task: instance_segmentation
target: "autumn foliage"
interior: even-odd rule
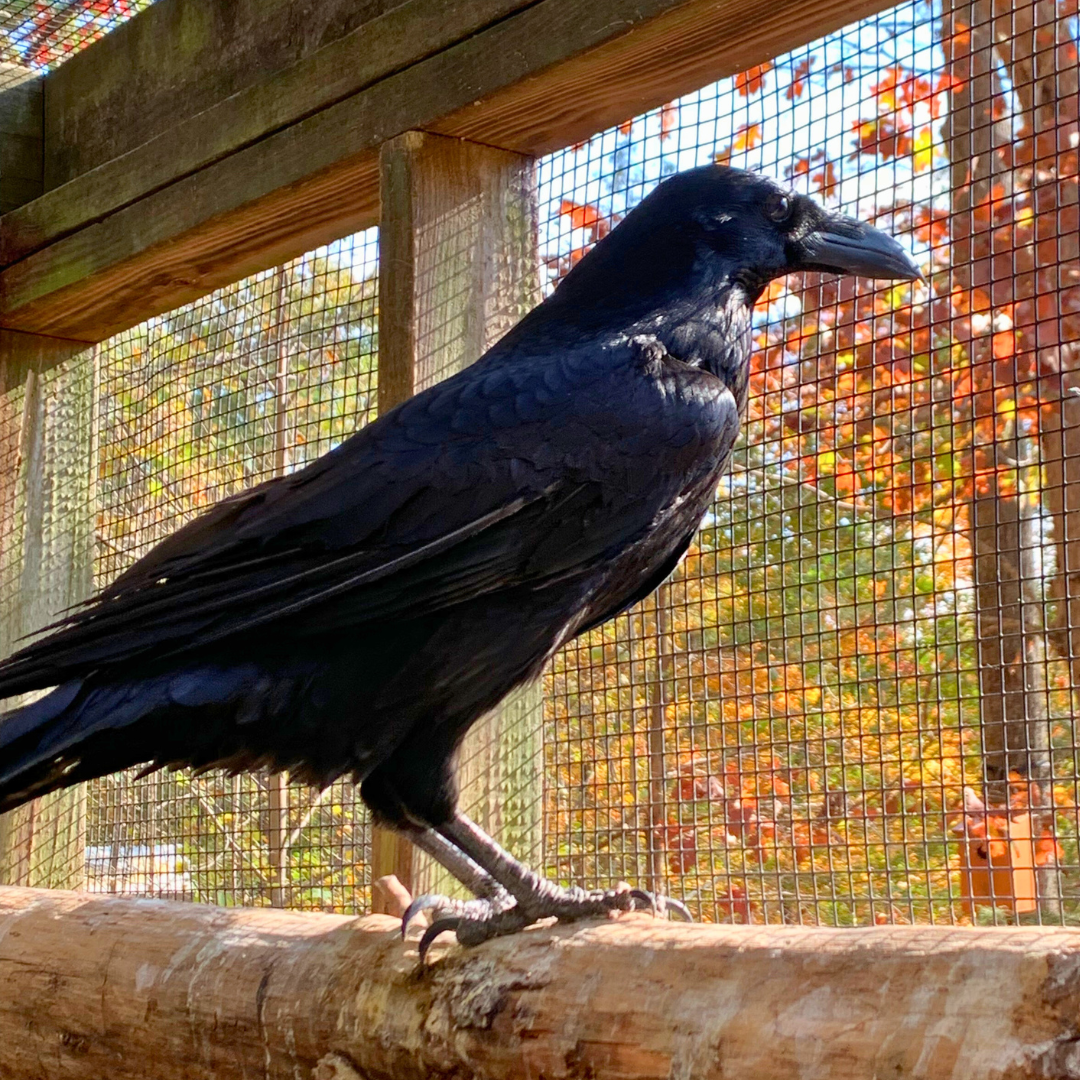
[[[1028,821],[1041,917],[1067,917],[1059,882],[1079,872],[1072,702],[1074,642],[1056,627],[1075,622],[1061,569],[1072,560],[1066,515],[1080,500],[1059,464],[1064,399],[1080,384],[1080,264],[1078,260],[1076,38],[1069,7],[1039,0],[1003,13],[977,2],[936,14],[925,4],[904,5],[878,24],[910,16],[920,62],[901,63],[897,47],[852,56],[821,42],[796,56],[754,66],[716,89],[716,144],[699,148],[706,161],[781,170],[792,185],[876,220],[919,251],[928,282],[873,289],[867,282],[803,275],[773,285],[759,308],[744,447],[697,544],[659,598],[565,652],[549,679],[558,781],[549,814],[560,843],[552,868],[588,881],[639,875],[698,903],[706,918],[864,922],[1019,916],[1002,898],[960,905],[963,843],[1000,833],[1010,815]],[[836,113],[844,134],[789,152],[775,99]],[[1041,685],[1045,750],[1016,728],[1008,695]],[[1047,524],[1022,543],[1039,545],[1039,567],[1024,572],[1005,524],[1035,517]],[[596,238],[605,208],[562,205],[586,229],[577,248],[550,262],[557,274]],[[978,640],[1003,629],[1009,588],[1026,622],[1022,643],[990,650]],[[670,134],[674,104],[622,132],[627,147]],[[994,752],[995,692],[1005,687],[1005,749]],[[860,89],[858,115],[834,105],[852,84]],[[679,123],[701,124],[702,94]]]

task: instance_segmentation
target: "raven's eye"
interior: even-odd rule
[[[773,221],[779,223],[785,221],[790,217],[792,209],[791,199],[786,195],[781,193],[773,193],[767,199],[765,205],[765,214]]]

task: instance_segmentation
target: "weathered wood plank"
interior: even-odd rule
[[[426,971],[419,966],[414,941],[401,943],[395,920],[209,907],[12,889],[0,889],[0,1074],[11,1080],[143,1080],[377,1076],[397,1080],[435,1076],[617,1080],[688,1076],[700,1080],[838,1080],[909,1076],[930,1080],[1025,1080],[1076,1077],[1080,931],[1062,928],[879,927],[856,929],[669,925],[640,914],[577,927],[533,930],[465,952],[442,938]]]
[[[327,43],[347,35],[400,4],[402,0],[159,0],[151,7],[120,26],[92,48],[74,54],[46,77],[45,132],[51,149],[45,184],[50,189],[129,151],[184,120],[319,52]]]
[[[286,127],[33,253],[0,273],[0,325],[91,341],[376,220],[377,148],[385,139],[418,126],[527,154],[545,152],[725,74],[730,73],[884,6],[880,0],[822,0],[811,8],[790,0],[540,0],[526,9],[315,114]],[[0,219],[9,251],[26,251],[47,242],[52,235],[30,205]]]
[[[243,69],[244,76],[260,79],[216,101],[208,97],[208,88],[199,83],[197,101],[204,108],[184,118],[192,102],[173,103],[174,80],[194,77],[208,61],[144,74],[143,99],[122,81],[115,84],[106,109],[84,115],[100,90],[97,81],[86,98],[67,87],[60,103],[50,81],[49,189],[35,204],[9,220],[0,233],[0,264],[16,261],[42,245],[131,204],[147,194],[211,164],[473,34],[524,4],[527,0],[465,0],[455,6],[453,20],[429,0],[409,0],[277,72]],[[162,109],[140,110],[145,96],[157,103],[163,96],[173,107],[152,126],[147,119]],[[111,69],[112,54],[105,54],[75,84],[79,90],[99,68]],[[170,3],[159,3],[139,17],[148,20],[169,14]],[[77,161],[56,162],[69,146],[80,154]],[[48,79],[68,78],[75,64],[64,66]],[[268,36],[270,28],[260,23],[257,37]],[[170,31],[176,20],[170,16],[162,33]],[[93,154],[79,142],[90,139]],[[229,65],[236,61],[232,53],[224,53]],[[114,155],[94,162],[108,149]],[[271,58],[259,55],[263,69]],[[95,50],[78,55],[95,59]],[[130,117],[133,102],[141,107]],[[133,50],[124,48],[125,59]]]
[[[535,169],[531,158],[462,140],[409,131],[385,143],[381,153],[382,214],[380,228],[379,405],[381,413],[474,361],[540,300]],[[500,840],[528,858],[540,853],[520,847],[538,847],[540,794],[539,695],[528,688],[478,722],[466,739],[459,758],[460,806]],[[454,888],[450,879],[415,853],[407,840],[376,828],[372,848],[372,879],[392,874],[413,893]],[[376,895],[377,911],[390,907]]]
[[[41,196],[43,190],[43,78],[35,72],[12,64],[0,63],[0,74],[7,89],[0,93],[0,215]]]

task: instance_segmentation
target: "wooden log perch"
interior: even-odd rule
[[[466,952],[445,938],[427,969],[418,965],[415,941],[401,943],[394,920],[210,907],[13,888],[0,889],[0,1075],[4,1080],[282,1077],[351,1080],[356,1077],[613,1078],[665,1077],[761,1080],[915,1077],[960,1079],[1080,1078],[1080,930],[1025,928],[878,927],[853,930],[792,927],[682,926],[635,915],[577,927],[536,929]]]

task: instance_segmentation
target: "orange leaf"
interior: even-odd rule
[[[793,101],[797,98],[801,97],[804,91],[806,79],[814,62],[814,57],[809,57],[801,61],[794,69],[791,82],[785,94],[788,101]]]
[[[584,228],[592,226],[599,220],[600,216],[598,209],[594,206],[587,204],[579,204],[569,200],[562,200],[560,207],[560,215],[571,217],[571,225],[576,228]]]
[[[664,140],[668,138],[677,127],[679,119],[679,108],[676,102],[670,102],[662,106],[660,114],[661,128],[661,139]]]
[[[591,204],[581,204],[568,200],[562,200],[559,211],[560,215],[569,217],[573,228],[591,229],[594,239],[602,239],[610,230],[610,224],[597,207]]]
[[[761,91],[764,86],[764,76],[773,66],[769,60],[764,63],[755,66],[735,76],[734,84],[737,91],[742,97],[746,98],[753,94]]]
[[[754,148],[762,142],[762,133],[760,125],[756,124],[742,125],[737,129],[734,141],[734,150],[743,151]]]
[[[993,350],[993,354],[996,359],[1007,359],[1013,356],[1016,350],[1015,341],[1015,336],[1013,331],[1003,331],[994,334],[992,346]]]

